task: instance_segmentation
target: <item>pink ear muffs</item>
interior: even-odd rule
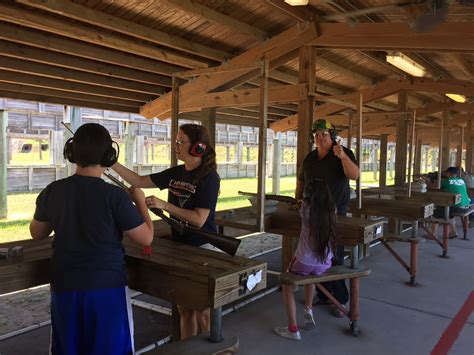
[[[203,157],[201,156],[205,153],[207,146],[203,143],[198,142],[199,143],[194,144],[190,149],[189,152],[192,156],[199,157]]]

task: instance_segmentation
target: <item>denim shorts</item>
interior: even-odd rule
[[[323,263],[315,265],[307,265],[300,262],[294,256],[290,263],[288,269],[288,271],[293,273],[305,276],[310,275],[321,275],[331,267],[331,263],[330,259],[327,263]]]

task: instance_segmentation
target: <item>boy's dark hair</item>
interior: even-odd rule
[[[118,158],[118,144],[117,147],[117,151],[113,146],[113,142],[109,133],[106,128],[99,124],[95,123],[88,123],[79,127],[74,136],[67,141],[64,148],[64,156],[72,163],[85,167],[95,165],[99,165],[103,167],[109,167],[116,163]]]
[[[197,151],[197,146],[202,146],[204,151],[198,155],[201,157],[202,161],[198,171],[193,181],[194,186],[199,182],[202,177],[206,176],[209,172],[213,171],[217,171],[216,154],[215,150],[210,144],[210,140],[208,130],[203,126],[195,124],[184,124],[179,127],[183,132],[190,140],[190,155],[198,156],[192,153]]]
[[[336,238],[335,228],[336,224],[336,207],[331,194],[324,180],[320,179],[314,179],[305,184],[303,199],[310,204],[309,223],[309,239],[311,248],[316,254],[320,262],[326,262],[328,249],[331,248],[331,244]]]
[[[459,173],[459,169],[456,167],[452,166],[446,169],[447,173],[453,174],[454,175],[458,175]]]

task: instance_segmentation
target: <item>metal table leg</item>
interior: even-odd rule
[[[223,308],[220,307],[213,309],[210,310],[211,322],[210,327],[211,325],[210,334],[210,341],[214,343],[219,343],[223,341],[222,332],[222,309]]]

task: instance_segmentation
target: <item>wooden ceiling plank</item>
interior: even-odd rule
[[[444,52],[474,52],[474,26],[470,26],[463,22],[456,22],[446,23],[441,24],[431,31],[424,33],[418,33],[406,23],[360,23],[354,26],[344,23],[319,23],[318,28],[321,34],[309,44],[320,47],[339,48],[349,48],[361,50],[389,50],[408,51],[431,52],[435,51]]]
[[[84,101],[114,105],[132,107],[138,107],[139,103],[131,101],[126,100],[93,95],[59,90],[53,89],[6,82],[0,82],[0,91],[15,91],[21,93],[25,93],[33,95],[55,97],[66,99],[70,99]]]
[[[474,66],[469,63],[461,54],[455,53],[451,53],[450,56],[457,66],[462,70],[464,74],[471,78],[474,78]]]
[[[65,81],[28,74],[0,70],[0,81],[27,85],[60,90],[78,93],[117,98],[141,103],[146,102],[154,96],[137,93],[118,89],[106,88],[85,84]]]
[[[190,0],[165,0],[169,5],[202,18],[204,18],[212,22],[222,25],[253,37],[259,41],[264,41],[267,37],[266,32],[248,24],[216,11]]]
[[[191,41],[129,21],[83,6],[67,0],[18,0],[16,1],[33,7],[38,8],[101,27],[154,43],[203,57],[219,61],[223,61],[229,58],[229,53]]]
[[[359,82],[364,85],[369,85],[369,86],[374,84],[374,80],[371,78],[343,67],[333,62],[318,56],[316,59],[316,66],[320,65],[327,69],[335,72],[348,78]]]
[[[107,77],[99,75],[72,70],[38,63],[3,57],[0,56],[0,69],[22,73],[43,76],[51,78],[100,86],[101,87],[107,87],[159,96],[165,92],[164,88],[157,86],[120,79]]]
[[[121,112],[138,113],[139,109],[126,106],[120,106],[101,103],[85,101],[46,96],[29,94],[16,92],[6,91],[0,91],[0,97],[41,102],[58,104],[93,108],[105,110]]]
[[[395,79],[389,79],[371,87],[360,90],[363,94],[363,102],[364,104],[371,101],[377,100],[390,95],[396,92],[400,89],[400,82]],[[298,119],[297,115],[293,115],[279,121],[276,121],[270,124],[270,128],[277,132],[282,131],[286,131],[294,129],[297,127]],[[348,109],[344,106],[331,103],[327,103],[317,107],[314,113],[314,118],[322,118],[334,113],[336,113]]]
[[[229,65],[240,65],[248,63],[253,63],[261,58],[264,52],[267,52],[266,60],[271,61],[277,58],[268,57],[268,50],[283,45],[290,52],[307,42],[309,34],[315,38],[316,34],[314,26],[294,26],[279,34],[273,37],[264,43],[260,43],[243,53],[233,58],[229,61]],[[184,101],[217,88],[239,77],[241,73],[228,72],[209,78],[205,76],[200,77],[191,82],[180,87],[180,103]],[[171,109],[171,95],[166,94],[152,102],[144,105],[141,109],[141,114],[147,118],[162,117],[168,117]],[[285,46],[289,42],[293,42],[291,47]],[[277,55],[283,55],[279,51]]]
[[[66,54],[55,52],[11,42],[0,40],[0,54],[11,58],[24,59],[36,62],[65,68],[78,70],[89,73],[101,75],[105,77],[123,79],[135,82],[155,85],[165,87],[171,87],[171,78],[144,71],[99,62],[84,58],[77,57]]]
[[[266,0],[266,2],[279,10],[292,17],[299,22],[310,21],[314,20],[317,15],[310,12],[311,6],[300,6],[296,7],[288,4],[281,0]]]
[[[206,94],[184,102],[180,104],[180,112],[196,111],[202,108],[213,107],[217,108],[222,107],[254,106],[259,104],[260,94],[260,88],[249,89],[212,93]],[[301,84],[295,85],[282,85],[277,87],[273,87],[268,90],[268,103],[279,103],[296,102],[308,97],[308,90],[307,85]]]
[[[10,41],[40,48],[46,48],[49,50],[103,62],[160,74],[170,75],[175,72],[182,71],[183,68],[156,61],[122,52],[111,50],[56,36],[42,33],[32,30],[19,27],[13,27],[5,23],[0,23],[0,38]]]
[[[452,126],[461,125],[465,126],[469,121],[474,121],[474,113],[468,113],[470,114],[464,113],[462,114],[457,114],[452,116],[452,118],[447,122]]]
[[[175,64],[188,68],[203,68],[207,67],[207,63],[178,55],[174,53],[143,43],[138,43],[134,40],[125,38],[122,36],[98,30],[89,26],[84,25],[54,18],[22,9],[21,8],[0,3],[0,19],[18,25],[25,26],[78,40],[113,49],[130,53],[149,58],[154,58],[163,62]]]

